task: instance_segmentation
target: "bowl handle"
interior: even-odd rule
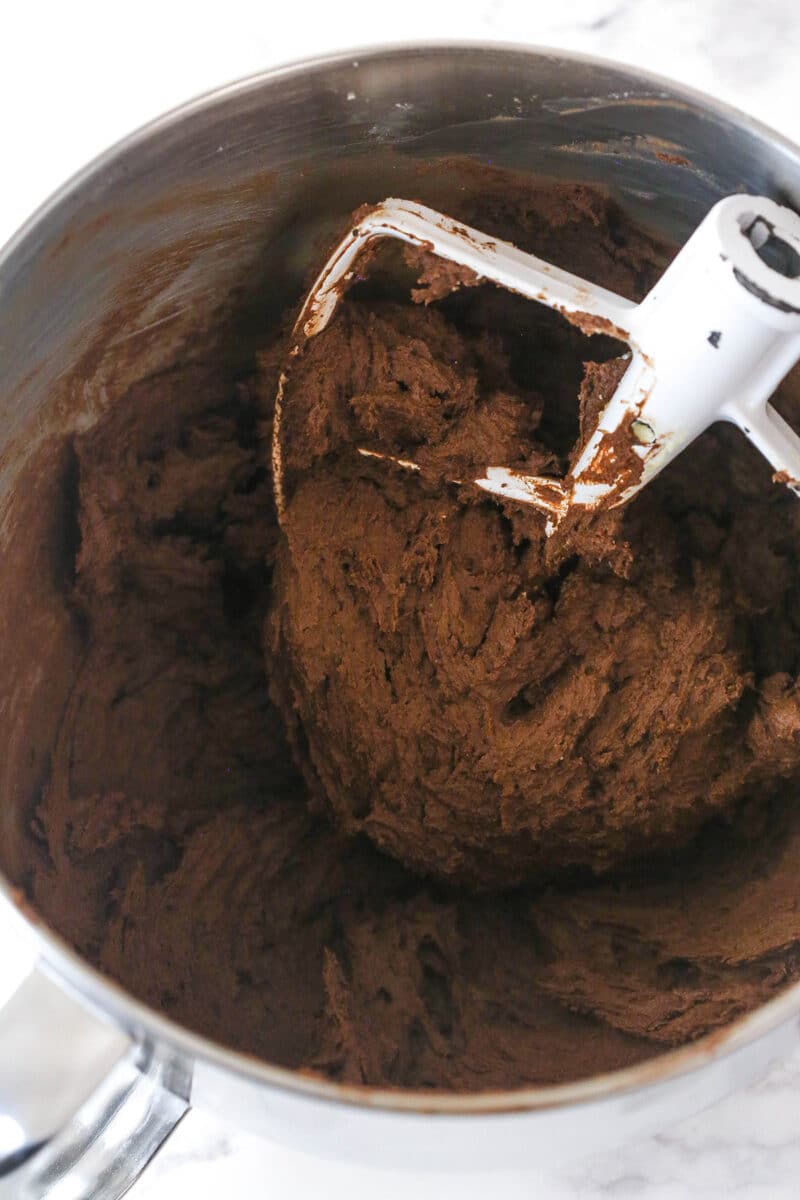
[[[117,1200],[122,1197],[189,1109],[191,1069],[176,1056],[157,1052],[152,1045],[96,1014],[48,974],[20,921],[15,906],[0,897],[0,929],[4,962],[0,974],[0,1199],[47,1200],[79,1196],[84,1200]]]

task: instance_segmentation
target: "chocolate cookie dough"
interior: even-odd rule
[[[632,857],[686,843],[707,820],[797,771],[800,760],[800,696],[792,679],[753,658],[753,640],[764,636],[785,596],[774,595],[769,616],[757,612],[738,578],[748,535],[759,542],[751,517],[736,512],[744,497],[726,495],[727,470],[698,471],[697,452],[627,508],[568,527],[548,543],[543,516],[527,505],[499,502],[468,483],[496,464],[535,474],[566,469],[545,423],[553,358],[574,374],[581,368],[564,322],[534,305],[488,288],[484,296],[461,295],[448,312],[348,297],[332,326],[308,344],[292,368],[285,394],[285,469],[291,491],[284,515],[271,634],[273,692],[295,738],[309,784],[347,833],[365,832],[384,851],[421,872],[475,887],[509,886],[582,866],[600,873]],[[627,363],[616,359],[586,365],[580,390],[580,446]],[[608,245],[603,278],[622,294],[636,294],[642,266],[630,250]],[[549,230],[550,253],[558,261],[575,234],[569,221]],[[700,510],[718,531],[710,554],[692,533]],[[357,453],[358,448],[419,464],[419,472]],[[436,293],[435,260],[427,255],[425,296]],[[583,207],[603,229],[603,206],[582,195]],[[575,197],[562,194],[564,217]]]
[[[268,445],[280,344],[265,346],[257,375],[234,379],[209,350],[137,384],[84,433],[46,443],[18,483],[0,567],[2,778],[22,828],[18,857],[5,865],[37,911],[101,970],[187,1027],[273,1062],[360,1084],[466,1091],[566,1081],[631,1064],[722,1025],[797,977],[800,969],[800,809],[794,797],[800,765],[799,506],[735,431],[712,429],[625,511],[545,542],[539,516],[456,484],[490,462],[562,470],[585,425],[618,376],[618,343],[584,336],[551,313],[482,286],[447,295],[432,263],[407,264],[389,252],[303,357],[292,378],[290,496],[282,534],[272,508]],[[452,214],[636,297],[664,267],[664,249],[632,227],[603,194],[572,186],[524,187],[487,171],[477,200],[459,193]],[[355,454],[356,445],[417,459],[418,476]],[[800,414],[800,379],[782,390],[784,415]],[[409,298],[421,269],[424,279],[425,310]],[[37,688],[43,670],[54,685],[47,704]]]

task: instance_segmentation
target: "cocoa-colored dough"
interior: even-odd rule
[[[351,292],[331,328],[311,344],[292,374],[285,541],[272,512],[267,446],[280,345],[265,347],[257,378],[237,381],[199,353],[120,396],[91,430],[45,445],[19,481],[0,562],[2,777],[22,833],[10,872],[36,909],[102,971],[188,1027],[270,1061],[356,1083],[465,1091],[567,1081],[633,1063],[720,1026],[798,976],[800,809],[793,798],[800,764],[799,506],[736,431],[711,430],[622,514],[570,528],[546,545],[538,515],[452,483],[491,463],[559,471],[579,439],[578,396],[585,426],[618,376],[617,343],[588,339],[553,314],[465,279],[437,280],[435,263],[406,264],[391,252],[373,262],[370,283]],[[584,188],[523,186],[487,172],[481,200],[457,195],[452,214],[632,296],[640,296],[664,265],[664,249],[631,227],[604,196]],[[419,476],[354,454],[356,444],[418,459]],[[784,414],[800,410],[800,379],[782,389]],[[425,309],[408,299],[418,273],[424,274]],[[53,680],[51,699],[41,704],[40,671]]]
[[[552,398],[538,378],[543,356],[568,364],[576,344],[563,320],[541,318],[535,305],[493,290],[465,295],[448,313],[349,296],[333,324],[309,343],[293,365],[285,396],[285,471],[289,486],[272,624],[273,690],[290,726],[300,726],[307,779],[347,833],[365,832],[380,848],[422,872],[476,887],[508,886],[582,866],[598,873],[639,855],[683,844],[709,819],[797,771],[800,761],[800,698],[793,681],[754,660],[753,640],[776,616],[752,611],[754,601],[739,587],[740,559],[757,528],[736,489],[726,497],[727,471],[708,476],[693,453],[624,511],[568,524],[548,543],[543,516],[527,505],[499,502],[468,483],[496,464],[532,473],[560,469],[552,440],[538,431]],[[642,262],[608,242],[601,203],[583,200],[597,223],[583,238],[606,247],[605,284],[638,299]],[[580,447],[625,368],[622,359],[587,364],[580,393]],[[712,513],[720,535],[712,555],[692,543],[697,510]],[[569,224],[549,229],[549,256],[562,261],[576,234]],[[520,329],[530,319],[523,388],[508,329]],[[418,463],[420,473],[357,454],[357,446]],[[791,496],[768,506],[795,521]],[[777,575],[770,609],[785,603],[783,578]],[[436,295],[436,258],[423,268]],[[537,319],[549,337],[544,347],[536,338]]]

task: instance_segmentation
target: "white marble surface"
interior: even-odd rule
[[[0,196],[0,241],[4,240],[47,194],[90,157],[146,119],[200,91],[273,64],[333,49],[386,41],[441,38],[473,38],[559,45],[625,60],[680,79],[740,106],[800,141],[797,65],[800,60],[800,9],[794,0],[601,0],[404,0],[403,5],[340,5],[311,0],[296,8],[257,0],[139,0],[133,5],[29,0],[4,7],[0,110],[4,166]],[[800,1052],[763,1082],[707,1112],[621,1153],[569,1165],[559,1172],[465,1180],[359,1171],[291,1153],[192,1112],[131,1194],[133,1200],[275,1197],[384,1197],[471,1195],[569,1200],[607,1197],[611,1200],[705,1200],[730,1195],[746,1200],[795,1200],[800,1194]]]

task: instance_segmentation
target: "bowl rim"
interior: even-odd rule
[[[252,1082],[299,1098],[395,1114],[470,1117],[530,1114],[583,1105],[642,1091],[692,1073],[766,1037],[800,1013],[800,982],[788,986],[778,995],[747,1014],[689,1044],[654,1055],[633,1066],[606,1072],[568,1083],[469,1093],[437,1092],[336,1083],[297,1069],[278,1066],[198,1034],[147,1005],[86,961],[34,911],[19,890],[0,871],[0,914],[15,922],[40,956],[38,965],[102,1019],[111,1020],[135,1038],[164,1047]],[[627,75],[638,84],[668,91],[670,95],[736,124],[741,129],[767,140],[789,158],[800,161],[800,147],[758,119],[697,89],[629,63],[555,46],[487,39],[433,39],[358,46],[288,62],[205,91],[155,117],[122,138],[83,166],[42,203],[0,249],[0,277],[24,245],[60,207],[78,196],[82,187],[131,151],[191,117],[229,99],[296,76],[312,74],[358,62],[482,53],[530,61],[542,58],[594,66]]]

